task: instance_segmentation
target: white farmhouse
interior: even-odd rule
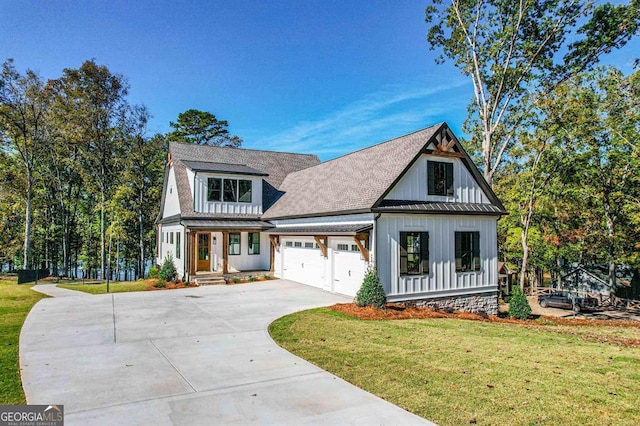
[[[337,293],[354,296],[359,288],[368,267],[375,265],[389,301],[497,313],[498,273],[496,222],[505,209],[446,124],[442,123],[323,163],[311,155],[170,143],[161,208],[158,220],[158,265],[170,254],[180,274],[186,280],[198,280],[214,273],[225,274],[240,271],[272,271],[274,275]]]

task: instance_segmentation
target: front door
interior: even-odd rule
[[[197,271],[210,271],[210,233],[199,233],[197,239]]]

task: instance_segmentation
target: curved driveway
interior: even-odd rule
[[[330,374],[282,349],[271,340],[266,329],[273,320],[291,312],[348,301],[349,299],[285,280],[278,280],[233,286],[210,286],[183,290],[93,295],[46,286],[36,286],[42,291],[56,297],[39,301],[27,317],[20,336],[20,360],[25,391],[29,404],[64,404],[66,424],[155,424],[208,424],[430,424],[425,421]]]

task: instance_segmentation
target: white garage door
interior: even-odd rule
[[[334,271],[333,284],[333,292],[351,296],[355,296],[362,284],[366,272],[367,264],[362,258],[361,254],[352,240],[348,240],[342,241],[340,240],[335,242],[333,253],[333,267]]]
[[[324,288],[325,278],[325,259],[322,255],[320,250],[315,248],[315,243],[312,248],[304,248],[305,241],[301,243],[303,247],[293,247],[287,246],[285,241],[285,245],[282,249],[282,274],[283,278],[305,284],[320,288]]]

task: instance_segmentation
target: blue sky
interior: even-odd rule
[[[64,68],[78,68],[86,59],[92,59],[127,77],[130,85],[130,102],[146,104],[153,116],[148,132],[166,132],[179,113],[191,108],[206,110],[229,122],[230,131],[242,137],[246,148],[316,153],[324,160],[445,120],[458,133],[466,114],[466,106],[473,93],[471,84],[452,65],[436,65],[433,59],[436,54],[428,49],[424,19],[425,0],[384,1],[326,0],[287,1],[277,0],[144,1],[140,0],[82,1],[28,1],[0,0],[0,60],[12,57],[19,69],[32,68],[46,78],[57,78]],[[630,66],[630,48],[611,59],[619,66]]]

